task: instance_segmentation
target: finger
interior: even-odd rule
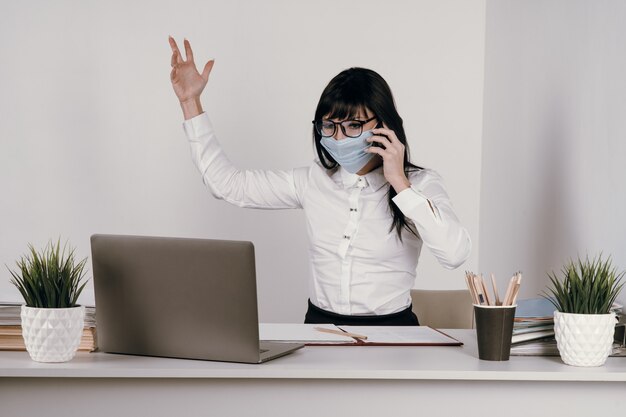
[[[180,52],[175,40],[170,36],[168,38],[170,46],[172,50],[172,52],[178,53],[179,57],[180,56]]]
[[[373,129],[372,132],[376,134],[382,134],[388,137],[392,142],[397,141],[399,141],[394,131],[388,128],[388,127],[384,122],[383,124],[383,128],[381,128]]]
[[[386,136],[379,136],[375,135],[370,137],[366,140],[369,142],[376,142],[381,144],[386,148],[391,146],[392,145],[391,143]]]
[[[177,65],[185,63],[184,62],[179,51],[175,51],[173,54],[172,62],[175,63],[172,65]]]
[[[400,142],[394,130],[389,129],[389,127],[383,121],[383,126],[384,128],[389,130],[391,135],[390,140],[393,142]]]
[[[386,137],[380,136],[373,136],[367,139],[370,142],[376,142],[382,145],[386,153],[385,157],[393,158],[402,157],[404,154],[404,146],[398,141],[394,142],[390,142]]]
[[[176,75],[176,68],[174,67],[170,73],[170,79],[173,81],[175,79]]]
[[[383,149],[379,147],[370,147],[365,150],[365,151],[369,153],[377,154],[383,158],[384,159],[390,156],[389,155],[384,149]]]
[[[208,81],[208,78],[214,64],[214,60],[211,60],[206,63],[203,71],[201,75],[205,82]]]
[[[190,43],[185,37],[184,41],[184,45],[186,53],[186,61],[192,61],[193,63],[193,53],[190,44]]]
[[[373,129],[372,132],[375,135],[379,135],[387,137],[391,142],[395,142],[399,141],[394,131],[389,129],[383,128],[379,128],[377,129]]]
[[[174,67],[178,62],[178,55],[176,51],[175,50],[172,54],[171,62],[171,66]]]

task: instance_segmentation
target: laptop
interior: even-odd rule
[[[259,342],[254,246],[251,242],[163,237],[150,237],[96,234],[91,237],[91,246],[96,307],[96,324],[99,350],[111,353],[246,363],[261,363],[287,354],[301,348],[303,344]]]

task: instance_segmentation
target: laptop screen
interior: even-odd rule
[[[181,238],[108,235],[91,236],[91,243],[96,310],[96,320],[99,348],[106,352],[182,358],[248,362],[259,360],[258,321],[254,248],[252,242]]]

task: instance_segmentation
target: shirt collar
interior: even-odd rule
[[[344,189],[348,189],[357,185],[359,178],[362,178],[366,182],[365,186],[370,185],[375,192],[387,183],[383,173],[383,165],[373,170],[362,176],[350,173],[340,166],[333,176],[338,176],[341,180]]]

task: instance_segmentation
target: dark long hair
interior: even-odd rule
[[[377,72],[363,68],[349,68],[340,73],[332,79],[323,91],[316,109],[314,120],[320,120],[325,117],[335,119],[347,119],[356,118],[361,110],[369,109],[378,120],[380,124],[385,123],[388,128],[394,131],[400,142],[405,146],[404,157],[404,171],[408,178],[409,172],[423,169],[411,163],[409,159],[409,148],[403,126],[403,121],[396,109],[392,93],[386,81]],[[400,240],[402,240],[402,228],[417,236],[416,231],[410,226],[401,210],[391,200],[398,194],[390,185],[388,193],[388,201],[389,209],[393,216],[393,220],[389,230],[390,232],[395,229]],[[315,147],[321,164],[327,169],[334,169],[339,165],[320,143],[321,136],[313,127],[313,135]]]

